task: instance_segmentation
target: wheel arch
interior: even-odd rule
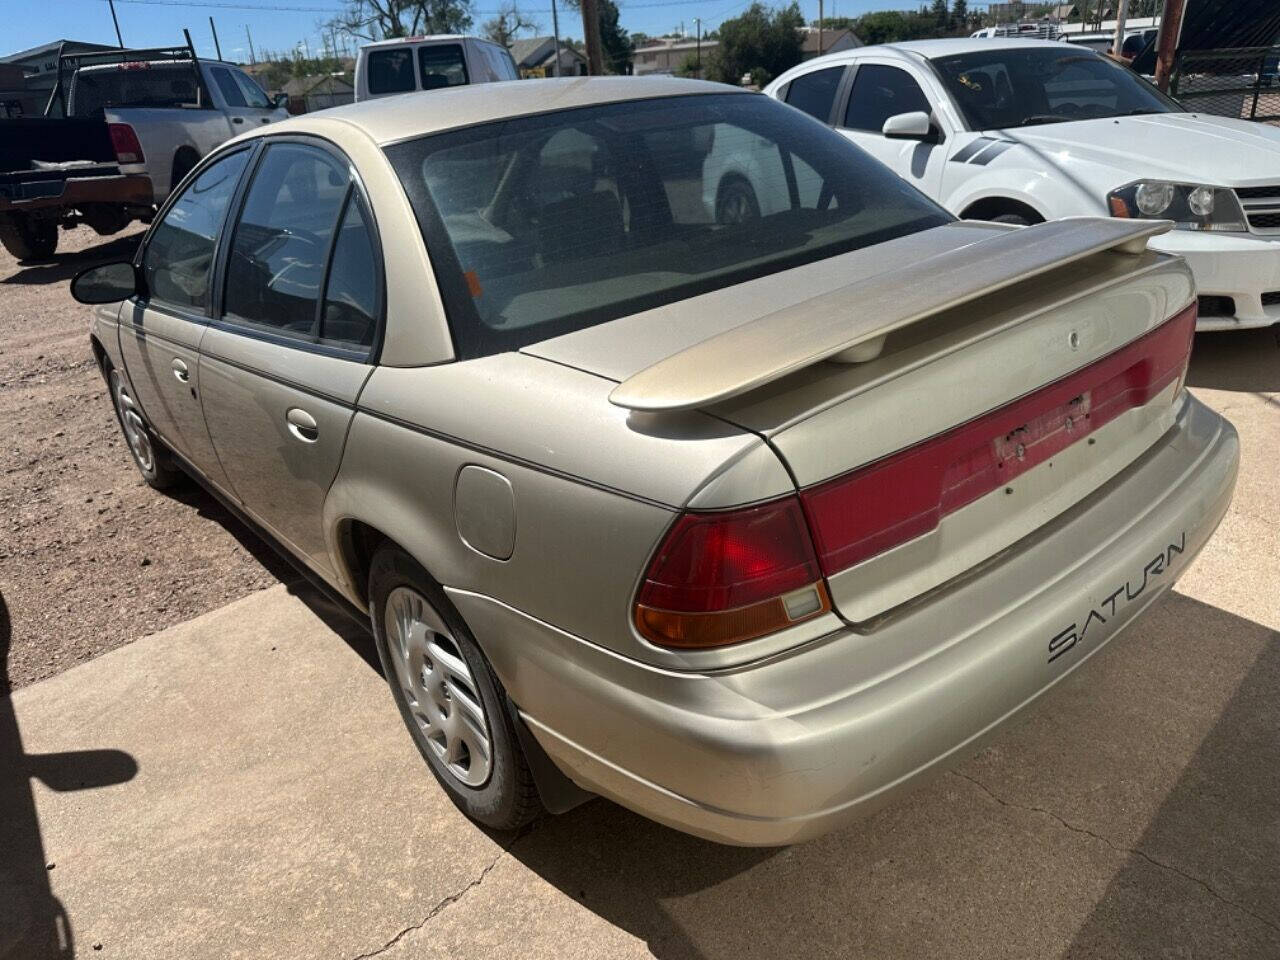
[[[1034,223],[1046,221],[1046,216],[1034,206],[1022,200],[1007,196],[993,195],[974,200],[959,213],[960,218],[968,220],[990,220],[997,216],[1011,214],[1025,217]]]

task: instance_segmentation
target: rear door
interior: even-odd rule
[[[167,445],[198,468],[219,487],[228,486],[206,431],[199,398],[198,351],[209,317],[215,252],[238,184],[252,152],[247,146],[217,159],[194,178],[164,212],[138,254],[148,295],[127,302],[119,315],[121,355],[136,399],[154,430]]]
[[[323,500],[337,471],[355,403],[370,372],[383,296],[378,248],[368,204],[350,173],[350,162],[319,141],[296,138],[271,142],[261,153],[230,233],[220,300],[215,319],[201,344],[200,371],[204,415],[213,444],[237,495],[257,520],[318,571],[330,572],[322,523]]]
[[[943,140],[948,132],[940,128],[936,141],[924,141],[888,139],[881,132],[886,120],[893,116],[914,112],[924,112],[934,116],[935,126],[943,123],[918,78],[901,64],[874,60],[858,60],[845,102],[835,122],[840,132],[929,196],[938,197],[946,162]]]

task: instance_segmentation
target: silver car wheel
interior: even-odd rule
[[[397,678],[409,710],[426,741],[449,774],[468,787],[481,787],[490,775],[492,760],[490,725],[472,673],[448,627],[422,595],[410,587],[396,587],[386,599],[384,627]]]
[[[118,371],[112,369],[110,373],[111,389],[128,446],[144,473],[152,473],[155,468],[155,454],[149,434],[143,421],[126,389]]]

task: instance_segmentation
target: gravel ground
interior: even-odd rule
[[[292,570],[194,483],[170,496],[146,488],[129,457],[87,341],[88,308],[72,301],[66,283],[84,265],[129,254],[141,231],[103,239],[84,227],[62,234],[57,259],[44,265],[21,265],[0,248],[0,588],[11,619],[10,680],[15,688],[43,679],[125,643],[190,618],[292,576]]]

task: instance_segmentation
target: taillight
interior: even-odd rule
[[[112,145],[118,162],[124,164],[142,163],[145,159],[139,139],[131,125],[124,123],[108,123],[108,129]]]
[[[1097,362],[998,409],[870,465],[804,490],[801,494],[823,573],[829,576],[935,529],[942,517],[1003,486],[1126,411],[1145,404],[1186,373],[1197,314],[1195,303],[1156,329]]]
[[[690,648],[718,646],[756,638],[829,611],[830,603],[798,498],[791,496],[756,506],[729,511],[683,514],[670,528],[651,561],[638,594],[634,613],[637,630],[650,641],[663,646]]]

